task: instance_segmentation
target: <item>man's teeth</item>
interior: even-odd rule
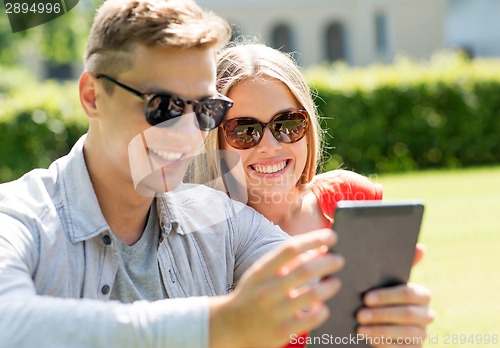
[[[254,170],[260,173],[264,173],[268,174],[277,172],[283,169],[286,165],[286,161],[281,162],[274,165],[265,165],[257,164],[252,166]]]
[[[150,149],[151,152],[157,156],[167,161],[174,161],[179,159],[182,157],[183,153],[173,152],[164,151],[160,150],[154,150]]]

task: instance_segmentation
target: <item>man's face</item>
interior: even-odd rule
[[[179,185],[192,158],[199,150],[207,133],[199,130],[196,124],[196,118],[191,105],[187,105],[183,115],[152,127],[146,120],[144,114],[146,101],[115,85],[112,95],[105,95],[99,99],[99,118],[91,124],[90,133],[97,127],[101,151],[106,162],[102,165],[109,166],[111,178],[133,183],[139,193],[147,195],[174,189]],[[134,62],[132,69],[112,78],[143,93],[163,93],[172,94],[190,100],[199,100],[216,94],[215,85],[215,70],[214,51],[210,49],[195,49],[149,48],[138,44],[133,52]]]

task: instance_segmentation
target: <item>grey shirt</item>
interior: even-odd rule
[[[130,246],[119,239],[112,232],[113,240],[117,247],[118,267],[115,281],[111,291],[110,299],[120,301],[125,303],[129,303],[141,300],[155,301],[167,298],[166,290],[162,278],[158,261],[158,251],[160,232],[156,210],[156,206],[153,204],[150,209],[144,233],[136,243]]]
[[[208,347],[209,338],[208,303],[206,296],[225,295],[256,260],[289,237],[254,210],[231,200],[223,193],[202,186],[182,185],[174,192],[160,195],[156,198],[160,233],[157,260],[168,299],[153,302],[143,301],[128,303],[109,301],[118,268],[117,245],[102,214],[85,165],[82,137],[68,155],[56,161],[47,169],[37,169],[13,182],[0,185],[0,348],[45,347],[55,348],[62,347]]]

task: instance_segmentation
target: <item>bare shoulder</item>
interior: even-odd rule
[[[330,226],[330,222],[325,218],[318,202],[317,196],[311,191],[307,190],[303,197],[301,210],[300,214],[295,214],[292,220],[288,224],[286,223],[281,226],[289,235],[294,236],[323,228],[327,228]]]

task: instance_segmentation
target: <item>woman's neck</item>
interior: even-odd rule
[[[280,195],[280,197],[287,197],[279,200],[274,196],[270,195],[266,196],[250,196],[248,205],[260,212],[268,219],[279,226],[282,230],[292,236],[302,234],[317,229],[330,227],[330,222],[324,217],[315,195],[310,190],[294,188],[294,190],[285,194]]]
[[[295,220],[302,212],[303,204],[302,204],[305,191],[301,190],[295,187],[289,191],[278,194],[266,194],[260,192],[249,196],[248,206],[250,206],[265,216],[269,220],[283,228],[282,226],[287,225],[293,220]]]

